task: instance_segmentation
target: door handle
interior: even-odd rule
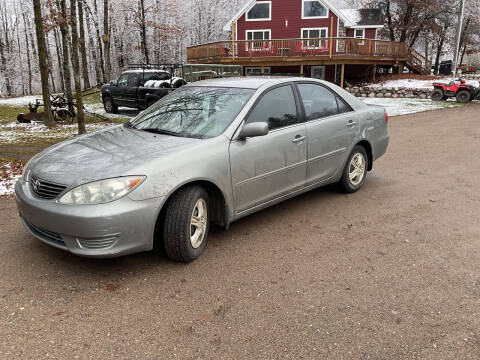
[[[357,124],[355,123],[357,122],[355,122],[351,120],[347,123],[346,127],[347,125],[347,127],[351,127]]]
[[[301,142],[306,139],[306,136],[298,135],[296,135],[294,139],[292,141],[293,143],[297,143]]]

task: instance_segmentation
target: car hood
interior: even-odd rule
[[[138,130],[115,126],[76,138],[59,144],[47,149],[36,157],[30,166],[31,173],[40,178],[65,185],[76,185],[102,179],[127,175],[145,175],[131,172],[148,162],[195,145],[204,140],[198,139],[155,134]]]

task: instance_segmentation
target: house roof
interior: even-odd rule
[[[373,9],[345,9],[339,10],[350,20],[351,24],[350,27],[384,27],[384,18],[380,9]]]
[[[223,30],[228,32],[231,28],[232,22],[236,22],[243,14],[251,9],[255,4],[257,0],[249,0],[229,21],[229,22],[224,25]],[[342,11],[338,9],[328,0],[317,0],[324,4],[328,8],[344,22],[347,27],[354,25],[342,12]]]

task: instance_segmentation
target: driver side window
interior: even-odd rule
[[[118,87],[123,87],[127,86],[128,78],[128,74],[124,74],[120,76],[117,83]]]
[[[295,124],[297,123],[297,113],[294,95],[291,85],[285,85],[287,86],[282,86],[269,91],[260,99],[246,121],[246,123],[259,122],[267,122],[269,126],[269,130],[280,128]]]

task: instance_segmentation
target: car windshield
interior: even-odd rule
[[[161,99],[156,104],[139,115],[131,124],[137,129],[178,136],[206,138],[220,135],[235,118],[255,91],[251,89],[210,87],[185,87],[175,91]]]

